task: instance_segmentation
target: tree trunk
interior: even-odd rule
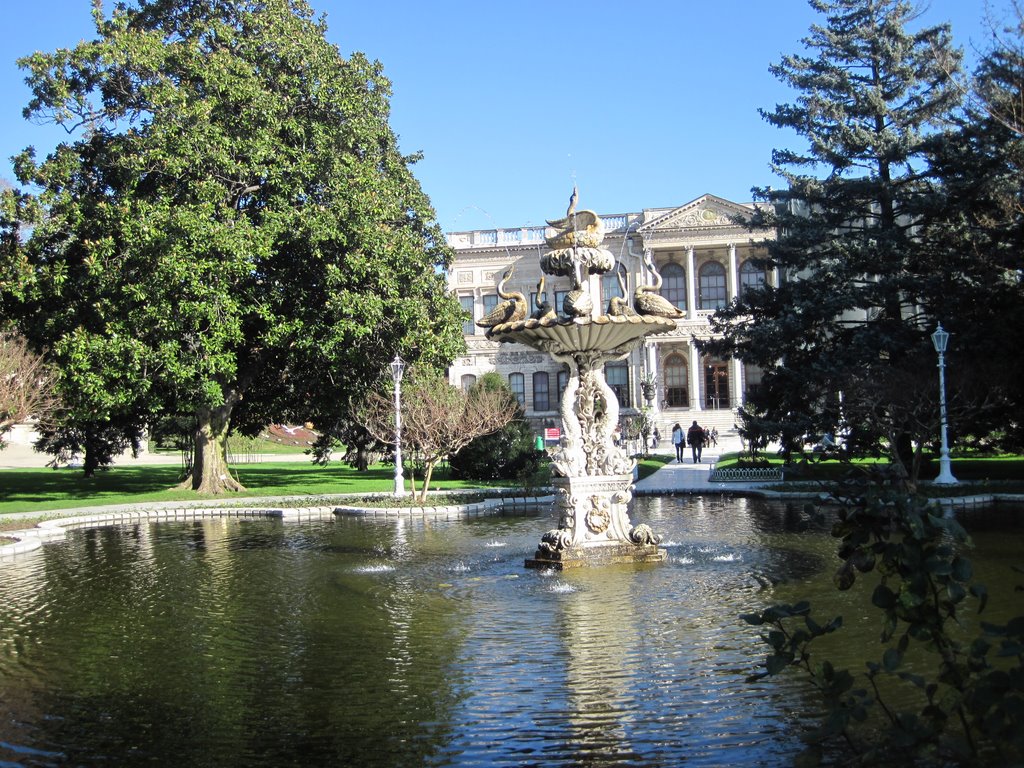
[[[83,437],[83,473],[86,478],[94,478],[97,470],[100,465],[98,455],[102,449],[99,444],[100,442],[91,428],[86,428]]]
[[[213,494],[245,490],[244,486],[231,476],[227,460],[227,440],[235,397],[231,397],[222,405],[215,408],[200,408],[197,414],[191,473],[180,485],[181,488],[190,488],[198,493]]]
[[[414,487],[413,494],[421,503],[425,503],[434,468],[441,459],[433,459],[435,460],[425,462],[424,477],[419,494],[416,494]]]

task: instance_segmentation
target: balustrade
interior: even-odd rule
[[[714,468],[710,474],[708,482],[746,482],[783,481],[783,469],[779,467],[753,467],[751,468]]]

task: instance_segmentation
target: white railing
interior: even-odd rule
[[[529,243],[544,243],[548,227],[542,226],[503,229],[483,230],[475,230],[471,232],[461,233],[452,232],[447,234],[448,243],[455,246],[464,245],[499,245]],[[620,233],[628,231],[641,218],[636,214],[622,214],[603,217],[605,233]]]

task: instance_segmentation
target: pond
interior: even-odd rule
[[[757,630],[737,618],[776,602],[812,598],[822,615],[844,613],[847,634],[837,653],[855,653],[878,635],[879,625],[862,594],[834,592],[835,542],[823,531],[802,532],[797,511],[755,498],[698,497],[638,498],[631,517],[665,535],[667,562],[549,574],[523,568],[543,531],[556,525],[548,514],[443,521],[340,518],[322,522],[220,519],[82,530],[0,568],[0,766],[126,765],[181,766],[551,766],[791,764],[812,699],[794,676],[746,683],[765,655]],[[992,593],[1024,549],[1020,515],[999,509],[974,521],[977,548],[972,555]]]

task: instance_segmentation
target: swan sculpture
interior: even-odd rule
[[[632,308],[624,297],[626,296],[626,285],[623,273],[625,268],[621,262],[617,262],[616,271],[616,275],[622,296],[614,296],[610,298],[607,311],[607,315],[617,317],[623,317],[636,316],[637,312]]]
[[[662,285],[662,279],[649,254],[644,254],[644,262],[653,275],[654,281],[650,286],[638,285],[634,293],[633,305],[636,312],[641,315],[655,316],[675,319],[685,317],[685,312],[674,305],[658,293]]]
[[[579,282],[575,282],[573,289],[566,294],[563,300],[563,312],[570,317],[584,317],[590,315],[593,309],[593,300],[588,290]]]
[[[519,292],[505,292],[505,285],[511,279],[515,265],[508,268],[497,285],[497,295],[505,301],[499,302],[488,314],[476,321],[477,326],[489,328],[506,323],[524,320],[527,316],[528,304],[525,296]]]
[[[541,320],[545,320],[557,318],[557,314],[552,304],[548,301],[545,289],[545,283],[546,277],[542,275],[536,289],[537,301],[537,307],[531,316],[534,319]]]

